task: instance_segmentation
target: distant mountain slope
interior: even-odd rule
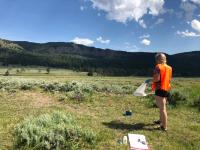
[[[105,75],[113,75],[120,76],[131,75],[148,76],[152,74],[152,70],[154,66],[154,59],[155,53],[135,52],[113,51],[115,50],[106,49],[106,50],[93,47],[88,47],[83,45],[79,45],[72,43],[56,42],[42,43],[35,43],[23,41],[14,41],[4,40],[0,39],[0,62],[4,65],[14,64],[23,65],[33,65],[55,67],[67,68],[79,71],[93,71]],[[200,51],[191,52],[183,53],[172,55],[168,55],[169,64],[173,65],[174,75],[179,76],[200,76],[200,62],[199,64],[200,56]]]
[[[7,40],[1,40],[0,38],[0,49],[2,50],[6,50],[19,51],[23,50],[23,47],[22,47],[15,43],[11,42]]]

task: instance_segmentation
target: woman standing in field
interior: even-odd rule
[[[155,95],[156,103],[160,111],[160,118],[158,121],[154,121],[155,124],[160,124],[160,128],[165,131],[167,131],[167,117],[166,102],[169,95],[170,87],[171,89],[170,83],[172,75],[172,68],[168,65],[167,64],[167,60],[165,54],[161,53],[159,53],[155,55],[156,64],[153,75],[152,84],[152,90],[155,91]],[[148,79],[146,82],[150,82]]]

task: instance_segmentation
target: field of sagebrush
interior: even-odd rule
[[[136,77],[104,77],[96,76],[90,77],[83,73],[79,73],[67,70],[51,70],[48,74],[45,68],[13,68],[9,70],[9,75],[0,77],[0,149],[4,150],[17,149],[97,149],[107,149],[120,150],[127,149],[127,145],[120,144],[120,140],[129,133],[142,134],[146,136],[149,145],[151,149],[158,150],[162,149],[167,150],[196,150],[200,149],[200,116],[200,78],[175,78],[172,82],[172,93],[168,105],[168,110],[169,124],[167,133],[157,130],[157,127],[152,124],[153,120],[158,119],[158,111],[155,104],[153,95],[145,97],[134,97],[132,93],[145,79]],[[122,116],[126,110],[132,110],[133,115],[129,117]],[[0,72],[3,75],[7,69],[3,68]]]

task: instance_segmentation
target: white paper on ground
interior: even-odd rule
[[[145,91],[147,84],[146,83],[142,83],[136,90],[133,94],[135,95],[133,96],[147,96],[147,93],[146,95]]]
[[[146,139],[144,135],[136,134],[128,134],[128,139],[129,145],[131,150],[134,149],[132,150],[137,149],[148,150],[149,149],[147,144]]]

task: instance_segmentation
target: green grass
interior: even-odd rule
[[[67,99],[59,101],[59,97],[66,97],[65,93],[53,92],[46,92],[41,89],[36,89],[24,91],[19,89],[14,91],[0,90],[0,150],[8,150],[12,149],[13,143],[13,135],[15,126],[26,118],[32,116],[36,117],[40,115],[56,111],[60,111],[72,114],[77,119],[79,126],[83,128],[87,127],[93,130],[97,136],[97,141],[95,149],[113,149],[126,150],[128,145],[120,145],[117,141],[123,138],[123,136],[129,133],[144,134],[146,137],[151,149],[158,150],[162,149],[165,150],[196,150],[200,149],[200,118],[198,109],[191,105],[196,98],[200,96],[200,78],[174,78],[172,84],[174,89],[187,96],[187,102],[175,108],[168,107],[168,132],[164,133],[158,130],[155,130],[155,126],[152,125],[152,121],[158,118],[158,109],[147,105],[149,99],[135,97],[130,94],[121,94],[106,92],[96,92],[87,99],[83,101],[79,101]],[[0,77],[1,78],[11,78],[14,80],[19,80],[23,79],[28,81],[33,80],[38,81],[57,82],[62,83],[73,80],[83,82],[87,84],[95,83],[96,84],[111,84],[121,86],[134,85],[136,88],[145,78],[131,77],[88,77],[82,73],[78,73],[67,70],[56,70],[48,75],[44,73],[38,74],[37,72],[38,68],[31,68],[24,73],[15,75],[13,71],[13,75],[8,77]],[[124,117],[122,113],[126,110],[133,110],[133,116],[129,117]],[[37,74],[34,74],[34,69]]]

